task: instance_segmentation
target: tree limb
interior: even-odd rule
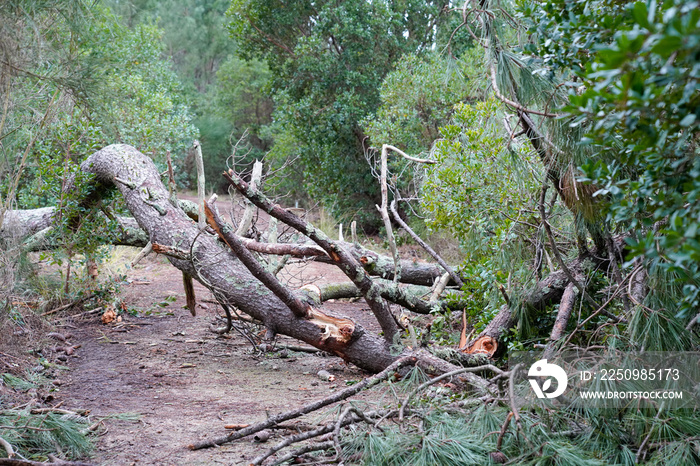
[[[398,326],[387,304],[381,297],[380,291],[359,263],[339,244],[331,240],[322,232],[309,223],[283,209],[278,205],[273,203],[259,191],[251,188],[248,184],[232,171],[223,174],[232,186],[257,206],[279,220],[307,236],[326,251],[331,260],[348,276],[362,292],[365,299],[383,331],[386,341],[391,343],[398,332]]]
[[[395,206],[395,201],[392,201],[390,208],[395,220],[424,250],[440,264],[460,288],[464,285],[462,280],[444,260],[440,255],[436,252],[415,233],[400,217]]]
[[[416,362],[416,358],[412,356],[405,356],[395,361],[381,372],[341,391],[335,393],[328,397],[311,403],[297,409],[292,410],[270,417],[264,421],[219,438],[197,442],[188,446],[189,449],[194,450],[211,447],[234,441],[245,437],[277,424],[296,418],[352,396],[363,390],[370,388],[380,382],[392,376],[399,368],[414,365]]]

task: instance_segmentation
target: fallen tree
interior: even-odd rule
[[[92,195],[83,202],[96,206],[109,189],[118,189],[133,217],[117,217],[119,228],[114,243],[142,247],[164,254],[187,277],[193,277],[209,289],[225,308],[234,308],[263,323],[269,335],[284,334],[341,357],[347,361],[374,372],[383,370],[400,356],[391,349],[400,327],[386,302],[393,302],[412,312],[427,315],[431,310],[448,308],[445,300],[431,300],[423,297],[444,273],[444,269],[436,265],[403,261],[399,263],[400,282],[416,285],[416,290],[391,282],[397,269],[393,258],[384,256],[354,243],[331,240],[314,226],[273,202],[232,172],[224,174],[235,189],[256,206],[312,240],[314,244],[264,243],[240,236],[218,216],[215,205],[206,204],[209,228],[201,230],[195,222],[198,218],[197,206],[193,203],[174,199],[163,184],[152,160],[128,145],[112,145],[90,156],[82,165],[83,171],[94,174]],[[289,290],[259,264],[252,252],[309,257],[336,265],[347,275],[349,282],[318,289]],[[5,214],[0,237],[12,236],[26,237],[25,246],[29,251],[55,247],[50,238],[54,213],[52,207],[27,211],[10,211]],[[327,299],[350,296],[364,297],[382,328],[383,336],[373,335],[351,320],[328,315],[322,311],[322,302]],[[462,349],[466,352],[494,355],[504,334],[515,325],[514,308],[519,303],[508,303],[483,332]],[[571,281],[567,274],[559,270],[540,280],[519,304],[535,310],[559,302]],[[588,270],[601,264],[594,256],[582,257],[568,266],[579,278]],[[472,383],[484,384],[469,374]],[[444,371],[454,370],[452,365],[442,367]],[[442,362],[427,366],[443,366]]]
[[[336,355],[368,371],[378,373],[409,352],[396,351],[398,324],[383,296],[398,296],[398,300],[413,300],[414,308],[420,299],[398,291],[398,287],[385,286],[373,280],[365,268],[389,276],[387,264],[389,260],[358,246],[332,241],[311,225],[269,201],[259,192],[246,186],[251,201],[315,241],[317,246],[304,245],[295,251],[303,256],[323,255],[345,272],[354,286],[353,293],[362,295],[375,314],[384,336],[374,335],[349,319],[335,317],[322,311],[321,299],[315,300],[306,290],[292,291],[280,283],[275,276],[262,268],[251,251],[262,247],[254,241],[236,236],[231,226],[224,224],[213,205],[207,204],[206,211],[211,228],[200,229],[192,218],[192,212],[170,197],[152,160],[132,147],[124,145],[112,145],[90,156],[81,166],[82,171],[93,174],[91,195],[83,201],[83,208],[95,207],[110,190],[117,188],[133,218],[119,217],[120,233],[114,242],[136,246],[151,245],[153,250],[166,255],[171,264],[209,289],[223,306],[237,309],[263,324],[269,335],[284,334]],[[45,241],[51,228],[52,214],[50,209],[28,212],[16,211],[5,214],[4,231],[30,236],[27,245],[30,249],[52,246]],[[425,285],[440,276],[440,271],[433,267],[407,264],[405,278]],[[417,364],[435,374],[453,371],[457,367],[422,351]],[[492,385],[477,375],[466,373],[461,380],[461,384],[468,384],[483,392]],[[289,245],[279,245],[285,254],[292,252]],[[246,185],[238,178],[239,188]]]

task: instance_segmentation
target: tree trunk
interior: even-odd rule
[[[215,237],[198,229],[196,224],[178,207],[174,206],[169,200],[168,192],[161,182],[159,174],[152,160],[128,145],[112,145],[90,156],[82,165],[83,170],[94,174],[100,191],[116,186],[123,196],[128,208],[153,245],[164,245],[179,251],[191,251],[192,255],[189,260],[168,256],[169,261],[177,268],[195,278],[217,295],[245,313],[263,322],[270,331],[287,335],[339,356],[345,360],[370,371],[381,371],[398,357],[392,354],[386,341],[368,333],[359,325],[352,323],[350,334],[345,338],[348,327],[339,328],[335,319],[317,310],[309,317],[298,317],[277,297],[260,283],[238,259],[228,251],[224,250]]]
[[[464,351],[468,353],[484,353],[490,356],[500,353],[505,349],[501,343],[505,334],[516,326],[517,322],[514,313],[514,306],[518,304],[513,302],[503,306],[498,313],[481,333],[465,346]],[[541,280],[523,297],[521,305],[525,307],[526,312],[541,310],[549,305],[560,302],[570,282],[563,270],[557,270]],[[601,263],[600,261],[596,262],[590,257],[579,257],[568,266],[575,279],[582,283],[586,271]]]

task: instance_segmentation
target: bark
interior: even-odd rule
[[[59,248],[59,246],[50,236],[55,208],[46,208],[10,211],[6,213],[4,226],[0,230],[0,241],[8,241],[14,238],[24,241],[24,249],[29,252]],[[240,236],[240,239],[248,249],[259,253],[275,255],[289,255],[297,257],[316,257],[316,260],[326,263],[333,262],[322,248],[311,244],[285,243],[264,243]],[[394,275],[393,259],[352,243],[340,242],[339,244],[360,263],[368,274],[392,280]],[[443,270],[437,265],[406,260],[401,260],[402,277],[398,280],[402,283],[425,286],[432,286],[436,278],[441,276]],[[111,244],[144,248],[148,242],[148,236],[139,226],[135,219],[128,217],[117,217],[120,225],[120,233]],[[177,204],[191,220],[198,221],[198,207],[196,203],[186,200],[177,200]]]
[[[183,279],[183,286],[185,291],[186,297],[187,308],[189,309],[192,316],[196,316],[196,297],[193,285],[193,280],[191,276],[183,271],[182,277]]]
[[[420,314],[426,315],[437,309],[448,309],[448,303],[440,300],[426,301],[420,297],[425,294],[425,289],[413,289],[409,287],[401,287],[393,283],[384,281],[376,283],[382,298],[399,305],[409,311]],[[361,291],[352,282],[343,282],[339,283],[328,284],[318,287],[314,285],[306,285],[302,288],[308,293],[310,298],[319,303],[332,299],[342,299],[362,297]]]
[[[503,306],[498,313],[481,333],[463,348],[465,352],[470,354],[483,353],[492,356],[500,353],[504,348],[500,343],[505,333],[514,328],[517,322],[514,313],[515,302]],[[567,273],[562,270],[558,270],[538,282],[522,299],[520,305],[524,306],[527,312],[542,310],[547,306],[561,301],[567,287],[571,282],[567,277]],[[592,259],[588,257],[580,257],[568,265],[568,270],[580,284],[585,276],[585,272],[595,265]]]
[[[556,342],[563,337],[574,307],[575,299],[576,295],[575,290],[575,285],[572,283],[568,283],[561,300],[559,309],[552,331],[549,342],[544,353],[544,358],[550,358],[554,353]]]
[[[398,332],[398,326],[386,302],[381,296],[379,289],[356,259],[345,250],[342,245],[331,240],[321,231],[305,221],[270,201],[259,191],[250,186],[237,175],[232,171],[223,174],[232,186],[259,208],[286,224],[307,236],[324,250],[331,259],[361,291],[365,300],[375,316],[383,332],[387,343],[391,343]]]
[[[393,280],[394,276],[394,264],[392,258],[377,253],[357,244],[347,243],[342,243],[342,245],[363,267],[370,275],[377,276],[389,280]],[[444,272],[439,265],[424,263],[420,263],[408,260],[402,260],[400,264],[401,272],[400,282],[402,283],[426,286],[433,286],[437,278],[441,277]],[[325,260],[323,257],[316,260]]]
[[[195,278],[233,306],[254,318],[264,322],[267,328],[273,332],[287,335],[325,351],[331,352],[360,367],[375,372],[382,370],[396,360],[397,356],[391,354],[387,342],[367,332],[360,326],[355,324],[348,342],[337,346],[334,341],[326,338],[332,323],[319,318],[298,317],[276,296],[259,282],[237,258],[222,248],[215,236],[199,231],[196,224],[179,208],[169,201],[168,192],[161,182],[157,169],[150,159],[133,148],[125,145],[112,145],[90,156],[82,165],[83,170],[95,174],[98,191],[116,187],[124,197],[128,208],[153,245],[164,245],[174,249],[191,253],[191,260],[168,256],[169,261],[177,268]]]
[[[4,213],[2,225],[0,227],[0,239],[7,240],[14,238],[23,239],[35,234],[51,225],[55,209],[51,207],[37,209],[8,211]]]

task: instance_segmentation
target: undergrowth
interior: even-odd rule
[[[507,395],[484,402],[447,394],[450,390],[433,386],[419,399],[409,407],[412,414],[401,421],[386,420],[375,425],[356,424],[343,436],[343,463],[383,466],[460,465],[512,464],[536,466],[598,466],[611,465],[632,466],[637,464],[687,466],[700,464],[700,418],[696,409],[667,410],[662,407],[657,411],[635,409],[632,404],[618,409],[593,409],[584,407],[553,409],[545,405],[528,406],[515,413]],[[414,377],[405,385],[415,387],[424,377]]]
[[[94,447],[89,436],[90,432],[89,418],[71,413],[50,412],[33,414],[31,408],[9,409],[0,411],[0,425],[2,438],[11,444],[18,456],[39,460],[47,459],[47,451],[69,459],[79,458],[88,454]]]

